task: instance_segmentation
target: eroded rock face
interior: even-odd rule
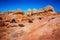
[[[45,9],[47,11],[53,12],[54,10],[52,6],[46,6]]]
[[[0,40],[60,40],[60,31],[59,33],[60,29],[60,13],[54,12],[52,7],[50,6],[48,6],[39,10],[33,9],[35,10],[31,10],[29,9],[25,15],[24,12],[20,10],[18,10],[11,12],[12,11],[8,12],[3,12],[3,14],[0,13]],[[4,13],[5,13],[5,14],[4,15]],[[11,14],[10,15],[10,13],[11,13]],[[37,14],[34,14],[35,13]],[[33,14],[33,15],[32,16],[32,14]]]
[[[49,5],[50,6],[47,6],[44,8],[39,9],[38,12],[47,12],[45,13],[50,12],[54,12],[54,11],[53,7]]]

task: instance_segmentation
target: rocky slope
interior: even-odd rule
[[[0,12],[0,40],[60,40],[60,13],[59,12],[55,12],[52,6],[47,6],[44,8],[42,8],[38,10],[34,8],[33,10],[29,9],[28,8],[27,12],[24,12],[19,9],[15,11],[10,11]]]

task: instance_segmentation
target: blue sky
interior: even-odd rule
[[[10,10],[14,10],[19,9],[19,8],[25,12],[28,8],[32,8],[30,9],[37,8],[35,9],[43,8],[48,5],[49,5],[53,6],[56,12],[60,12],[60,0],[0,0],[0,11]]]

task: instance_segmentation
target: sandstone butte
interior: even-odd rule
[[[55,12],[52,6],[47,6],[38,10],[34,8],[33,10],[29,9],[25,12],[23,12],[23,11],[19,9],[14,11],[14,10],[2,12],[0,12],[0,40],[60,40],[60,13],[59,12]]]

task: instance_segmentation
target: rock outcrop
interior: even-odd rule
[[[24,13],[23,11],[19,9],[15,11],[10,11],[0,12],[0,40],[60,40],[60,13],[59,12],[55,12],[52,6],[47,6],[44,8],[42,8],[38,10],[34,8],[33,10],[29,9]]]

